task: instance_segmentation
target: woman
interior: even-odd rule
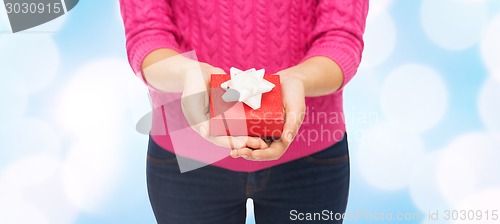
[[[340,216],[346,209],[349,184],[349,165],[347,140],[343,115],[342,90],[355,74],[360,62],[363,48],[363,35],[369,0],[279,0],[269,1],[219,0],[215,1],[197,0],[120,0],[127,41],[127,51],[132,68],[151,88],[150,92],[155,105],[153,112],[153,130],[163,129],[163,133],[151,132],[148,150],[147,177],[150,200],[158,223],[244,223],[246,199],[253,198],[256,223],[285,223],[313,218],[330,223],[342,223]],[[269,143],[254,137],[214,137],[208,134],[206,91],[210,74],[226,73],[233,66],[240,69],[265,68],[267,74],[280,74],[285,116],[285,123],[281,139]],[[167,119],[169,113],[175,113],[173,107],[160,103],[161,95],[171,92],[183,92],[182,111],[190,125],[205,141],[227,148],[227,157],[186,173],[180,173],[173,146],[172,122]],[[204,162],[203,157],[191,152],[204,152],[204,147],[176,147],[187,151],[181,157]],[[196,58],[182,53],[196,50]],[[323,215],[306,216],[315,213]]]

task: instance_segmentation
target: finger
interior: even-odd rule
[[[254,159],[250,157],[252,156],[251,155],[253,150],[249,148],[245,147],[243,148],[237,149],[236,151],[237,157],[235,158],[243,157],[241,158],[248,159]]]
[[[301,123],[301,120],[297,117],[301,116],[297,114],[298,112],[293,111],[295,112],[287,112],[285,118],[285,122],[281,138],[280,140],[284,142],[284,144],[288,145],[292,142],[294,138],[297,133]]]
[[[195,128],[192,126],[197,126],[203,122],[207,121],[209,118],[207,117],[208,109],[208,94],[204,77],[203,72],[199,69],[189,69],[186,73],[184,86],[181,103],[182,110],[187,120],[192,127],[200,134],[199,127]]]
[[[196,68],[191,68],[186,71],[184,84],[183,93],[192,94],[198,93],[201,92],[207,92],[207,88],[208,78],[206,70],[199,67],[194,67]]]
[[[301,88],[303,89],[303,85],[299,81],[292,78],[287,78],[292,81],[287,82],[287,87],[283,88],[283,101],[285,109],[285,122],[282,135],[282,139],[286,145],[290,144],[297,133],[302,123],[304,117],[305,111],[305,98],[302,91],[298,90]]]
[[[233,158],[238,158],[239,157],[238,154],[238,149],[232,149],[230,152],[230,156]]]
[[[183,96],[181,103],[181,107],[184,115],[190,126],[197,132],[201,134],[200,128],[207,125],[206,130],[208,130],[208,121],[209,119],[206,112],[207,110],[205,99],[206,93],[201,92],[196,94],[191,95]]]
[[[268,144],[262,139],[258,137],[248,137],[246,144],[246,147],[254,149],[263,149],[268,147]]]
[[[218,146],[233,149],[237,149],[241,148],[246,147],[247,137],[245,136],[237,136],[239,137],[231,136],[210,136],[210,135],[205,137],[206,139],[207,140]]]
[[[280,158],[285,152],[288,146],[284,144],[283,141],[273,141],[275,142],[271,143],[270,147],[266,149],[263,149],[253,150],[250,157],[256,160],[261,161],[275,160]]]
[[[246,147],[240,148],[231,153],[232,158],[237,158],[241,157],[249,160],[253,160],[253,158],[251,158],[252,151],[255,149],[264,149],[268,148],[269,145],[263,139],[254,137],[249,137],[247,141]]]

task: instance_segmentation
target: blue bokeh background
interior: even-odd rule
[[[500,151],[500,0],[429,0],[417,1],[371,0],[363,62],[356,76],[345,89],[345,103],[351,155],[351,187],[348,214],[365,214],[345,223],[453,223],[445,220],[428,221],[428,211],[440,211],[442,215],[447,209],[500,210],[500,167],[496,161]],[[155,223],[147,196],[145,181],[145,155],[147,136],[135,132],[136,121],[149,110],[146,90],[132,73],[127,63],[124,34],[117,1],[81,1],[74,9],[63,17],[32,30],[10,34],[6,18],[0,17],[0,223],[107,223]],[[372,220],[379,215],[392,214],[395,219],[398,213],[424,215],[422,220]],[[253,223],[252,204],[248,201],[248,223]]]

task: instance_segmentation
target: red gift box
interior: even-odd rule
[[[255,110],[242,102],[225,102],[222,97],[226,90],[221,88],[221,84],[231,79],[230,74],[212,74],[210,82],[210,134],[214,136],[243,136],[266,137],[271,137],[276,138],[281,136],[283,130],[284,120],[284,113],[281,92],[280,79],[279,75],[264,75],[264,79],[276,85],[270,92],[262,93],[261,107]]]

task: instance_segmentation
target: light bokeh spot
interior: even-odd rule
[[[356,157],[361,174],[367,182],[380,189],[387,190],[397,190],[408,186],[410,182],[410,175],[419,160],[424,154],[424,146],[421,140],[417,135],[398,132],[388,124],[378,124],[365,132],[364,136],[360,143]]]
[[[50,224],[63,224],[74,223],[80,211],[70,203],[69,198],[64,193],[61,178],[61,167],[59,162],[57,170],[48,179],[44,180],[41,184],[23,189],[23,193],[30,202],[38,206],[48,219]]]
[[[366,29],[364,36],[365,46],[363,53],[363,59],[360,66],[360,69],[369,69],[379,65],[387,61],[393,52],[396,44],[397,37],[397,33],[395,25],[393,20],[391,16],[387,13],[380,13],[376,14],[371,12],[368,15]]]
[[[420,158],[420,160],[416,162],[415,168],[411,174],[411,179],[409,187],[410,196],[414,204],[423,212],[438,210],[450,209],[451,205],[448,204],[446,200],[442,195],[436,183],[437,178],[436,175],[436,170],[439,160],[442,155],[441,151],[433,151]]]
[[[381,13],[388,13],[389,10],[394,0],[371,0],[370,3],[369,13],[375,15],[377,15]]]
[[[498,72],[500,69],[500,28],[500,13],[490,21],[488,26],[481,39],[480,48],[481,52],[481,56],[487,68],[488,68],[492,71]],[[497,77],[500,81],[500,74],[496,73]]]
[[[423,0],[420,13],[422,25],[427,36],[438,46],[448,50],[463,50],[473,46],[480,40],[482,32],[485,27],[488,20],[488,9],[485,0]]]
[[[123,158],[117,144],[110,143],[108,138],[95,136],[90,136],[87,138],[83,138],[75,142],[62,166],[62,177],[63,191],[68,198],[71,204],[80,210],[87,213],[99,213],[108,202],[112,195],[113,191],[117,186],[122,174],[120,171],[124,168],[120,162],[120,158]]]
[[[126,75],[127,91],[128,97],[129,103],[128,101],[129,110],[132,116],[132,125],[139,125],[135,128],[140,128],[139,132],[143,134],[148,134],[151,129],[151,119],[146,119],[147,121],[144,120],[145,116],[152,112],[152,105],[147,86],[139,78],[132,74]]]
[[[496,134],[500,134],[500,80],[492,78],[488,78],[485,82],[483,86],[480,91],[478,101],[477,99],[478,105],[478,110],[481,120],[486,128],[490,131]]]
[[[133,129],[133,125],[124,121],[128,110],[126,76],[133,75],[126,61],[115,59],[103,59],[88,64],[77,71],[73,78],[62,91],[56,108],[54,112],[62,129],[72,137],[70,148],[62,167],[62,177],[63,189],[72,205],[85,212],[92,213],[98,213],[109,201],[123,174],[124,164],[122,164],[124,154],[122,141],[126,129]]]
[[[5,178],[0,173],[0,223],[18,223],[22,224],[27,223],[48,224],[50,223],[48,219],[44,213],[37,206],[30,202],[17,185],[12,183],[6,178]]]
[[[9,125],[3,126],[0,130],[3,130],[0,136],[0,161],[5,160],[13,160],[32,155],[42,153],[46,155],[57,156],[61,155],[61,138],[54,128],[48,123],[42,120],[35,118],[21,118],[13,122]]]
[[[9,129],[13,125],[21,118],[26,111],[28,104],[29,94],[25,91],[19,88],[23,86],[23,82],[20,76],[13,76],[1,74],[0,77],[0,106],[2,115],[0,117],[0,123],[2,124],[0,127],[0,134],[5,134]],[[0,148],[0,152],[8,149]],[[1,34],[0,37],[1,40]]]
[[[491,174],[500,169],[500,164],[497,162],[500,157],[500,144],[493,136],[486,133],[468,133],[454,139],[444,150],[442,155],[439,160],[436,172],[437,177],[436,181],[441,193],[448,202],[455,207],[459,205],[468,197],[481,190],[496,186],[500,186],[500,176]]]
[[[493,217],[493,211],[496,210],[496,215],[500,210],[500,188],[498,185],[496,188],[492,188],[481,191],[471,196],[464,201],[461,205],[457,206],[457,210],[463,210],[468,212],[466,216],[467,220],[458,220],[453,223],[455,224],[472,224],[476,223],[487,224],[494,224],[498,223],[498,218]],[[474,214],[469,213],[472,210]]]
[[[119,127],[125,125],[121,119],[127,111],[127,100],[125,78],[128,75],[133,75],[126,61],[114,59],[104,59],[88,64],[76,72],[73,79],[68,83],[59,95],[60,96],[58,104],[55,110],[55,116],[61,126],[66,130],[70,132],[79,134],[92,133],[105,133],[110,136],[114,136]]]
[[[28,93],[31,93],[39,91],[47,87],[53,80],[59,71],[60,61],[60,56],[58,46],[50,36],[42,35],[12,34],[8,34],[5,44],[0,49],[0,61],[5,62],[10,62],[2,66],[2,76],[17,76],[20,80],[20,85],[16,87],[17,91],[24,91]]]
[[[406,64],[397,68],[388,75],[383,85],[380,98],[382,110],[385,116],[394,126],[403,131],[415,133],[420,133],[430,129],[438,123],[443,117],[446,111],[448,102],[448,92],[445,83],[439,74],[433,69],[425,65],[417,64]]]
[[[60,160],[56,157],[41,154],[37,155],[33,155],[25,157],[13,162],[3,170],[3,179],[11,184],[13,184],[18,187],[30,187],[39,185],[48,179],[55,174],[60,164]]]

